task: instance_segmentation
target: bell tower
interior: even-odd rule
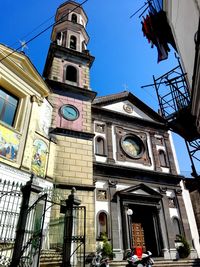
[[[97,94],[90,89],[90,69],[94,60],[87,49],[89,38],[86,30],[87,20],[86,14],[80,4],[73,1],[67,1],[58,7],[55,17],[55,22],[51,36],[51,41],[44,69],[43,75],[52,93],[48,99],[53,107],[53,112],[51,128],[51,136],[56,140],[56,151],[54,151],[54,180],[56,187],[60,189],[65,196],[70,195],[72,187],[76,187],[77,195],[81,200],[81,205],[86,206],[87,216],[86,234],[87,238],[86,243],[87,244],[86,251],[90,252],[95,250],[94,190],[93,179],[93,152],[92,145],[93,137],[91,119],[91,103]],[[56,217],[60,217],[57,213]]]
[[[50,80],[55,81],[74,86],[81,88],[90,90],[89,70],[94,60],[94,57],[92,57],[87,49],[87,45],[89,41],[89,37],[86,31],[87,17],[84,11],[80,5],[72,1],[68,1],[58,7],[55,18],[55,23],[52,32],[51,39],[52,43],[51,43],[44,70],[44,77]]]

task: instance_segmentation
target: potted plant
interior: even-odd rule
[[[177,241],[181,244],[177,247],[178,254],[179,252],[179,257],[182,258],[187,258],[189,256],[190,252],[190,248],[189,244],[184,236],[180,235],[178,235],[177,237]]]

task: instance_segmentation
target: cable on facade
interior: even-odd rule
[[[24,44],[22,45],[16,49],[14,50],[6,56],[0,59],[0,63],[5,59],[7,58],[19,50],[25,46],[23,45],[26,45],[34,40],[48,30],[52,27],[57,24],[61,21],[67,16],[71,13],[75,11],[76,9],[80,7],[88,1],[89,0],[86,0],[84,1],[80,4],[79,4],[74,8],[71,10],[65,15],[60,19],[54,23],[53,23],[42,31],[40,32],[36,35],[30,39],[26,42],[22,43]]]

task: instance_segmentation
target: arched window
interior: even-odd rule
[[[66,72],[66,80],[73,82],[77,82],[77,69],[74,67],[69,65],[68,67],[67,65]]]
[[[173,226],[175,235],[175,240],[177,236],[181,235],[181,231],[179,219],[176,217],[174,217],[172,221],[173,222]]]
[[[166,156],[165,152],[163,150],[159,150],[159,154],[160,166],[165,167],[167,167],[167,163]]]
[[[99,155],[105,155],[105,143],[103,138],[101,137],[97,137],[96,140],[95,145],[96,145],[95,149],[95,153]]]
[[[76,37],[72,35],[70,38],[70,48],[76,50],[77,40],[77,38]]]
[[[71,19],[72,22],[77,23],[77,15],[76,14],[72,14]]]
[[[98,238],[102,238],[105,234],[108,238],[108,220],[107,215],[106,213],[102,211],[102,212],[99,213],[97,219],[97,232],[98,230],[97,236]]]

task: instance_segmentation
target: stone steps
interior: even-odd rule
[[[188,259],[181,260],[183,259],[179,260],[174,260],[176,261],[168,260],[155,260],[153,267],[187,267],[200,267],[200,259],[192,259],[194,260]],[[110,266],[111,267],[126,267],[127,263],[127,261],[121,261],[117,262],[114,261],[109,264]]]
[[[58,251],[54,250],[50,249],[52,250],[43,250],[40,256],[40,265],[38,266],[43,267],[61,267],[62,261],[62,254]]]
[[[154,267],[200,267],[200,259],[191,259],[171,260],[165,260],[162,258],[161,258],[154,259],[155,262],[153,266]],[[43,250],[40,257],[40,267],[61,267],[62,261],[62,256],[61,252],[54,250],[50,249],[52,250]],[[109,265],[111,267],[126,267],[127,263],[127,261],[111,261]],[[90,266],[88,265],[86,265],[86,267]]]

